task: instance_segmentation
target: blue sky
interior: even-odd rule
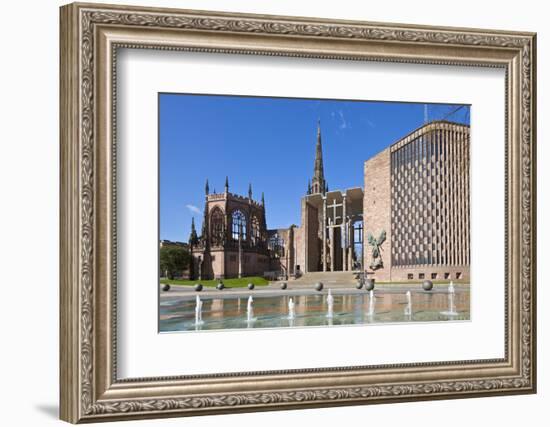
[[[209,180],[211,192],[223,192],[226,174],[229,178],[230,192],[245,195],[251,182],[254,199],[259,200],[265,192],[267,228],[281,228],[300,223],[300,199],[306,193],[308,180],[312,177],[318,119],[321,124],[325,177],[331,190],[363,186],[362,170],[364,161],[423,124],[425,120],[425,104],[385,102],[299,99],[176,94],[159,94],[160,194],[160,238],[175,241],[187,241],[193,216],[199,233],[202,221],[205,179]],[[450,104],[427,104],[428,120],[445,119],[470,124],[470,107]]]

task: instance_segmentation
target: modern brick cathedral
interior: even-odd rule
[[[260,202],[253,200],[251,186],[247,197],[230,193],[227,179],[224,193],[210,194],[207,182],[202,232],[198,237],[193,223],[189,242],[193,256],[192,276],[203,279],[264,275],[280,278],[297,277],[311,272],[366,271],[368,275],[382,281],[401,281],[425,279],[469,279],[470,245],[469,126],[445,121],[435,121],[421,127],[364,162],[364,189],[360,187],[329,191],[324,172],[321,129],[318,125],[313,175],[306,193],[300,201],[301,225],[268,230],[266,226],[266,209],[263,194]]]
[[[368,243],[368,233],[372,234],[375,241],[384,230],[386,234],[386,243],[381,245],[382,266],[373,270],[366,259],[366,267],[379,280],[404,281],[414,279],[470,279],[470,126],[443,121],[436,121],[421,127],[365,162],[364,167],[364,182],[365,188],[364,201],[365,239]]]

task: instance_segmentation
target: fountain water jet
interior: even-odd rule
[[[452,280],[451,279],[448,289],[448,293],[451,294],[451,293],[454,294],[455,292],[455,290],[454,285]]]
[[[253,316],[254,316],[253,304],[253,300],[252,296],[249,296],[247,304],[247,322],[249,322],[249,323],[255,320]]]
[[[202,307],[203,303],[198,295],[196,295],[195,317],[195,325],[200,325],[204,323],[202,319]]]
[[[333,311],[334,299],[331,292],[331,289],[329,289],[327,299],[327,304],[328,306],[326,318],[332,318],[333,316]]]
[[[368,316],[371,317],[374,315],[375,307],[374,292],[375,291],[371,290],[369,292],[369,299]]]
[[[444,311],[440,313],[447,316],[457,316],[458,312],[456,311],[456,307],[454,302],[455,290],[453,282],[451,281],[448,288],[448,311]]]
[[[411,292],[409,291],[407,291],[406,295],[407,301],[407,305],[405,308],[404,313],[409,319],[410,320],[411,315],[412,317],[412,307]]]
[[[292,320],[293,319],[295,318],[295,304],[292,298],[290,298],[288,304],[288,319]]]

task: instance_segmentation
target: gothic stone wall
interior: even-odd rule
[[[304,225],[295,228],[294,233],[295,262],[295,268],[299,266],[301,274],[305,272],[305,254],[304,231]]]
[[[268,256],[254,252],[244,251],[243,254],[243,269],[242,276],[262,276],[269,268]],[[231,278],[238,277],[239,265],[238,261],[239,257],[238,251],[226,250],[225,253],[225,273],[224,278]]]
[[[221,250],[213,250],[208,254],[204,255],[203,251],[194,251],[193,256],[195,264],[195,270],[198,276],[199,267],[198,258],[204,259],[203,266],[203,280],[210,279],[216,279],[233,278],[238,277],[238,250]],[[267,255],[262,254],[252,251],[244,251],[244,255],[242,276],[262,276],[264,272],[269,270],[269,259]]]
[[[320,259],[320,247],[318,235],[319,225],[318,210],[309,203],[305,197],[301,199],[301,226],[295,230],[296,265],[299,265],[302,273],[314,271],[317,271]]]
[[[306,255],[307,271],[318,271],[320,266],[321,254],[321,243],[319,237],[319,212],[320,211],[303,199],[304,207],[303,217],[307,220],[307,232],[304,233],[304,241],[307,246]]]
[[[390,147],[384,150],[364,163],[364,192],[363,207],[364,239],[364,268],[367,272],[369,278],[374,278],[381,281],[387,281],[391,280],[391,210]],[[383,267],[375,271],[369,268],[372,257],[372,249],[368,242],[367,234],[371,233],[377,240],[383,230],[386,230],[386,239],[381,248],[382,258],[384,263]]]
[[[293,235],[291,240],[290,228],[286,229],[276,229],[277,234],[283,242],[283,251],[282,255],[277,257],[273,256],[270,260],[269,271],[281,271],[288,275],[292,274],[291,270],[293,265],[293,261],[291,258],[294,252],[292,245],[294,244]]]

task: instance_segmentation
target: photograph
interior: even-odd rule
[[[258,328],[323,327],[351,325],[470,321],[470,105],[357,100],[315,99],[174,93],[158,93],[159,194],[159,333]]]

